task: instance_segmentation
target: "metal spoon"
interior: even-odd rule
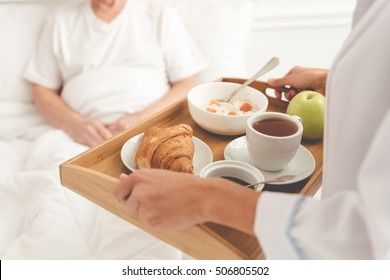
[[[297,176],[295,175],[282,175],[284,176],[277,177],[273,179],[262,181],[252,184],[245,185],[245,187],[252,188],[257,185],[261,184],[265,184],[273,182],[283,182],[291,180],[295,178]]]
[[[279,60],[277,57],[273,57],[255,74],[249,79],[245,82],[239,87],[233,91],[230,95],[222,99],[217,100],[220,101],[225,102],[229,102],[233,97],[247,86],[257,79],[259,77],[263,75],[268,72],[274,68],[279,64]]]

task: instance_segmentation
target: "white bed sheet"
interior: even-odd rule
[[[22,113],[16,118],[9,117],[10,122],[6,121],[4,109],[0,129],[0,156],[0,259],[180,259],[184,256],[180,251],[155,238],[64,187],[60,185],[59,174],[59,164],[83,151],[88,148],[74,142],[62,131],[51,127],[47,124],[38,120],[37,112]],[[13,106],[12,113],[18,111]]]
[[[183,257],[180,251],[158,240],[146,233],[60,185],[58,167],[50,165],[61,159],[60,155],[74,147],[73,153],[78,153],[83,148],[79,145],[70,144],[68,149],[64,149],[65,143],[70,141],[62,131],[52,129],[43,134],[33,141],[19,139],[4,141],[0,141],[1,156],[0,161],[0,259],[179,259]]]

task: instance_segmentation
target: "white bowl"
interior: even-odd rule
[[[243,181],[249,184],[253,184],[259,182],[264,181],[264,177],[260,170],[256,168],[251,165],[239,161],[229,160],[222,160],[213,162],[205,166],[200,172],[199,176],[203,178],[218,177],[226,177],[238,179]],[[256,191],[261,191],[265,184],[259,184],[254,187]]]
[[[266,111],[268,104],[268,99],[263,93],[249,86],[245,88],[232,99],[235,100],[245,100],[249,101],[257,107],[258,111],[244,115],[221,115],[206,111],[204,108],[211,100],[224,98],[235,90],[241,84],[226,82],[211,82],[196,86],[190,90],[187,96],[187,100],[190,113],[194,121],[202,128],[210,132],[223,135],[240,135],[245,133],[247,119],[251,116]]]

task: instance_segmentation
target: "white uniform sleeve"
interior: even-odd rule
[[[255,220],[254,231],[261,246],[267,258],[274,259],[297,259],[301,258],[300,250],[292,238],[291,231],[297,210],[304,198],[303,196],[280,193],[267,192],[263,192],[257,204]]]
[[[271,259],[367,259],[375,258],[382,259],[389,257],[390,246],[390,138],[390,110],[380,126],[372,142],[364,164],[360,169],[358,181],[358,191],[344,191],[325,200],[320,201],[295,195],[276,193],[263,193],[258,202],[254,229],[257,237],[267,257]]]
[[[373,140],[372,145],[368,153],[365,163],[362,167],[359,178],[359,187],[362,193],[362,201],[364,208],[364,214],[367,219],[368,230],[371,241],[371,245],[374,256],[373,257],[377,259],[390,259],[390,146],[390,109],[388,109],[386,116]]]
[[[162,17],[160,33],[164,54],[165,60],[167,67],[169,81],[174,82],[196,74],[205,69],[206,65],[202,56],[192,39],[189,35],[176,11],[169,7],[165,7]]]
[[[55,25],[55,13],[49,16],[41,32],[36,48],[31,57],[24,72],[23,77],[27,80],[36,84],[52,89],[59,89],[62,84],[62,79],[61,77],[57,59],[55,46],[57,41],[56,42]]]

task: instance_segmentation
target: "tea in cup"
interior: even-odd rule
[[[248,118],[246,129],[246,135],[248,151],[254,165],[263,170],[268,171],[278,171],[284,169],[287,165],[294,157],[298,150],[302,139],[303,127],[300,118],[296,116],[291,116],[287,114],[275,112],[264,112]]]

